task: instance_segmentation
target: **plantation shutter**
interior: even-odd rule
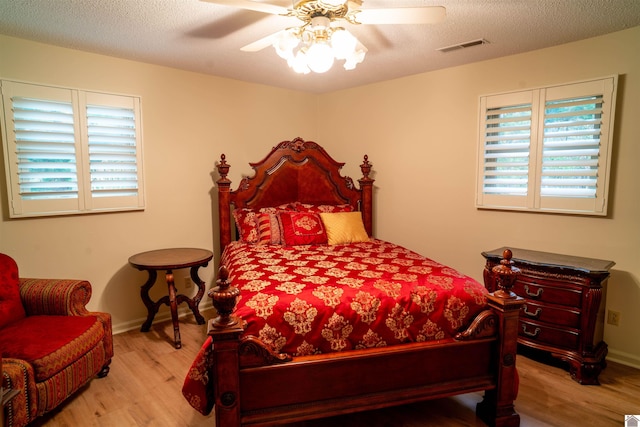
[[[541,189],[541,196],[590,197],[595,197],[599,161],[602,95],[592,97],[552,101],[547,101],[545,107]]]
[[[530,190],[531,147],[532,133],[535,137],[536,128],[531,124],[536,116],[532,94],[526,94],[506,95],[481,99],[481,114],[479,168],[481,172],[479,179],[478,198],[479,204],[489,204],[497,206],[514,207],[526,207]]]
[[[11,217],[54,214],[76,212],[83,209],[82,188],[78,178],[81,167],[81,154],[79,146],[79,127],[77,119],[77,111],[72,90],[7,81],[2,81],[2,106],[4,114],[0,115],[3,133],[3,144],[9,201],[9,212]]]
[[[2,81],[2,126],[8,191],[11,217],[55,215],[144,208],[139,98],[127,96],[96,93],[10,81]]]
[[[114,205],[122,207],[143,205],[142,188],[141,151],[138,143],[140,139],[140,127],[136,120],[139,115],[139,104],[135,98],[89,92],[85,94],[86,114],[86,128],[88,147],[89,183],[91,206],[95,208],[108,208]]]
[[[606,215],[612,141],[612,134],[617,80],[616,76],[607,78],[512,93],[480,97],[480,125],[476,206],[496,209],[516,209],[602,215]]]
[[[539,181],[540,209],[561,210],[574,213],[606,214],[614,110],[616,80],[614,77],[548,88],[544,92],[541,168]]]

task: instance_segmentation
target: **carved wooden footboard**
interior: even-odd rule
[[[518,315],[522,301],[508,290],[516,277],[510,267],[510,253],[506,253],[503,269],[496,271],[501,289],[488,296],[488,308],[480,313],[466,330],[458,334],[454,339],[301,357],[293,357],[274,353],[256,337],[243,337],[239,320],[232,315],[234,302],[238,295],[237,289],[230,284],[225,267],[220,268],[217,286],[209,292],[220,315],[209,322],[209,334],[213,339],[212,373],[215,396],[216,426],[264,426],[373,409],[484,390],[484,400],[477,405],[477,415],[490,426],[519,426],[519,417],[514,407],[517,390],[516,358]]]

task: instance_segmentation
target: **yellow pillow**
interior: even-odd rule
[[[338,213],[320,213],[321,218],[326,229],[329,245],[343,244],[348,243],[369,241],[369,237],[364,227],[361,212],[340,212]]]

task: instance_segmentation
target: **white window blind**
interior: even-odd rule
[[[2,113],[3,143],[11,217],[69,214],[144,209],[144,189],[142,175],[142,146],[140,116],[140,101],[138,97],[108,94],[45,86],[4,80],[2,84]]]
[[[481,96],[480,101],[480,123],[476,206],[480,208],[512,209],[599,215],[606,215],[608,186],[617,77],[602,79],[497,95]]]
[[[78,198],[78,192],[73,109],[70,102],[57,102],[18,97],[12,99],[15,146],[17,158],[17,178],[21,197],[30,200],[58,198]]]
[[[545,105],[541,189],[541,196],[590,197],[596,197],[596,192],[600,151],[600,134],[602,110],[602,95],[581,98],[575,98],[552,101],[547,101]]]
[[[531,104],[523,104],[501,107],[487,108],[486,113],[485,155],[484,188],[484,193],[519,195],[527,195],[530,141],[531,135]]]

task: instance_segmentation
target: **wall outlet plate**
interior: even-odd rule
[[[620,320],[620,316],[621,316],[620,312],[615,311],[611,310],[607,310],[607,323],[611,325],[618,326],[619,326]]]

